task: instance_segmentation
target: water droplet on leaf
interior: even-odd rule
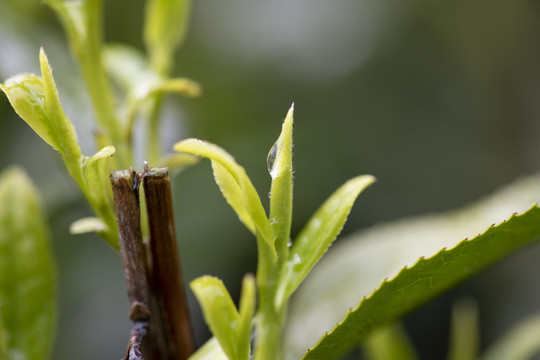
[[[267,159],[267,168],[271,176],[273,170],[275,161],[276,159],[278,148],[278,142],[276,142],[272,147],[268,154]]]

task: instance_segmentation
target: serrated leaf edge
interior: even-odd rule
[[[330,335],[339,327],[348,320],[349,316],[360,309],[366,300],[370,299],[374,294],[382,290],[384,286],[394,281],[404,273],[411,270],[419,264],[430,260],[440,255],[440,254],[449,252],[466,242],[470,242],[485,234],[489,231],[496,228],[514,218],[523,216],[534,208],[540,209],[539,203],[534,203],[525,211],[519,213],[517,212],[512,213],[508,218],[497,223],[493,223],[484,231],[471,238],[465,238],[452,247],[450,248],[444,247],[434,254],[428,257],[424,256],[420,256],[413,265],[405,265],[391,279],[387,278],[383,279],[379,286],[374,289],[369,296],[363,296],[361,300],[357,306],[349,308],[345,317],[332,328],[332,330],[326,331],[317,342],[311,347],[307,349],[302,359],[304,359],[309,352],[320,344],[326,337]]]

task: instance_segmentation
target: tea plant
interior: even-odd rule
[[[121,240],[134,328],[125,359],[184,358],[196,359],[271,360],[284,358],[325,359],[334,358],[363,343],[369,358],[416,358],[401,328],[392,325],[407,313],[463,280],[540,237],[540,208],[535,205],[520,214],[515,214],[477,236],[460,241],[461,236],[434,246],[407,244],[415,255],[401,261],[402,268],[385,269],[376,282],[362,288],[345,276],[360,260],[345,261],[349,255],[369,250],[368,244],[360,241],[357,250],[334,257],[324,271],[315,273],[316,289],[307,282],[291,308],[290,301],[296,291],[338,236],[357,197],[375,179],[368,174],[345,181],[319,208],[295,237],[291,235],[293,200],[293,105],[286,115],[280,135],[268,154],[267,163],[271,181],[269,214],[245,170],[230,154],[216,145],[196,139],[187,139],[174,144],[175,153],[165,155],[160,152],[159,119],[163,93],[170,92],[193,97],[201,95],[200,85],[190,79],[170,77],[175,51],[181,44],[186,32],[190,5],[189,0],[148,0],[143,34],[147,55],[124,45],[105,46],[102,39],[102,0],[65,1],[46,0],[62,23],[72,52],[78,63],[92,101],[97,128],[95,139],[98,152],[86,156],[79,146],[75,130],[62,107],[50,64],[43,48],[39,53],[41,75],[23,74],[9,78],[1,86],[14,110],[42,139],[61,155],[66,168],[94,211],[96,217],[81,219],[71,226],[72,233],[94,231],[116,250]],[[205,320],[214,337],[193,354],[157,353],[147,349],[158,348],[168,330],[149,327],[148,320],[156,317],[150,298],[157,293],[151,273],[147,273],[147,257],[141,255],[136,265],[125,259],[131,245],[123,231],[132,232],[141,240],[139,255],[144,254],[141,235],[150,238],[150,247],[166,235],[153,239],[147,226],[144,199],[139,210],[138,184],[143,178],[164,174],[163,168],[146,169],[140,174],[128,169],[133,163],[135,146],[144,147],[145,157],[152,166],[183,167],[202,157],[210,160],[215,180],[224,197],[244,225],[255,237],[258,249],[257,272],[244,276],[238,308],[221,280],[209,275],[191,281],[190,286],[201,306]],[[48,359],[53,338],[37,334],[52,334],[55,326],[54,269],[43,220],[34,189],[20,170],[9,170],[0,179],[0,279],[0,359]],[[109,178],[112,169],[112,180],[125,181],[133,207],[130,213],[114,201]],[[511,340],[502,340],[500,347],[508,354],[527,354],[538,345],[538,340],[514,347]],[[456,335],[452,354],[466,354],[472,358],[477,356],[474,346]],[[133,127],[140,117],[146,126],[145,144],[134,142]],[[158,215],[151,215],[156,206],[146,188],[150,229]],[[346,289],[354,292],[354,303],[342,307],[341,298]],[[333,315],[328,325],[324,318],[339,308],[342,319]],[[456,321],[456,334],[468,326]],[[386,255],[378,251],[366,264]],[[516,330],[514,337],[524,339],[523,331]],[[121,94],[118,99],[111,80],[115,82]],[[158,281],[170,281],[166,276],[158,275]],[[317,323],[325,323],[325,330],[319,331]],[[393,237],[406,236],[406,229]],[[526,329],[539,327],[534,321]],[[465,312],[465,322],[473,316]],[[158,250],[150,250],[153,257]]]

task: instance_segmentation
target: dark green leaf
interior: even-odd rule
[[[344,319],[330,332],[322,337],[316,345],[305,354],[304,359],[329,359],[334,358],[362,341],[372,331],[381,326],[395,321],[407,313],[446,290],[514,251],[536,240],[540,235],[540,207],[534,206],[525,213],[513,216],[499,225],[490,227],[486,232],[470,240],[464,240],[452,249],[444,249],[429,258],[422,258],[412,267],[403,269],[392,280],[385,280],[373,294],[361,301],[357,308],[350,310]]]

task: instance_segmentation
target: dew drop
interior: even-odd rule
[[[278,142],[276,142],[272,147],[268,154],[267,159],[267,168],[271,176],[273,177],[272,175],[275,162],[277,156],[278,146]]]

